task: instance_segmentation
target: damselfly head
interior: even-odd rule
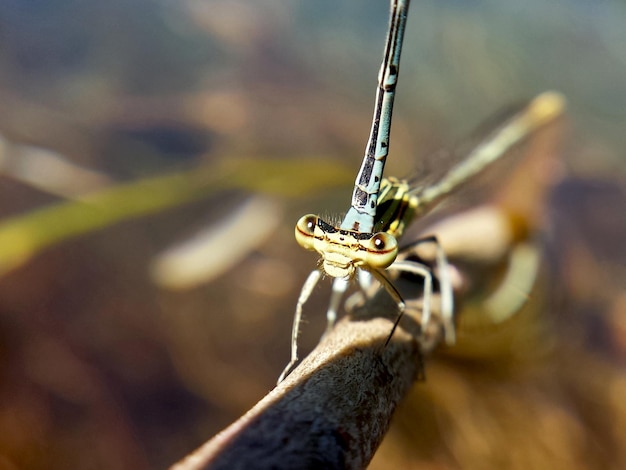
[[[352,278],[357,267],[362,267],[374,269],[384,269],[391,265],[396,258],[398,250],[397,240],[391,234],[383,232],[373,233],[364,233],[342,229],[327,223],[315,215],[306,215],[297,222],[295,229],[295,236],[298,243],[305,249],[317,251],[322,257],[322,268],[329,276],[337,278]]]

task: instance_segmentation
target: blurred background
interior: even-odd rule
[[[346,209],[369,129],[376,81],[387,23],[388,1],[188,0],[3,0],[0,4],[0,460],[1,468],[163,468],[174,463],[238,417],[270,390],[288,359],[292,314],[301,284],[317,260],[300,249],[293,240],[293,225],[302,214],[341,215]],[[568,129],[562,144],[563,175],[547,199],[551,302],[542,308],[553,321],[551,343],[556,351],[520,371],[498,368],[498,356],[475,361],[444,357],[426,365],[427,380],[404,405],[371,468],[619,468],[626,464],[625,438],[626,260],[626,154],[626,3],[622,1],[563,0],[558,2],[496,0],[466,1],[413,1],[405,41],[387,174],[403,176],[419,166],[422,157],[459,140],[495,111],[548,89],[560,90],[568,99]],[[329,287],[327,282],[312,297],[302,335],[303,352],[313,348],[326,320],[311,313],[324,311]]]

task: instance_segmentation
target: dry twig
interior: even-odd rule
[[[368,464],[388,428],[392,414],[399,401],[408,391],[421,370],[420,346],[413,335],[399,327],[391,340],[385,347],[392,324],[388,319],[380,318],[382,308],[389,311],[390,301],[377,300],[367,305],[368,318],[344,319],[324,338],[313,352],[280,384],[244,416],[173,467],[174,470],[274,468],[297,469],[313,468],[360,469]],[[403,324],[406,328],[413,322],[408,318]]]
[[[443,336],[443,327],[438,313],[438,295],[432,299],[435,307],[427,331],[420,333],[419,304],[420,296],[415,284],[399,279],[394,282],[408,302],[404,317],[390,342],[385,347],[396,313],[396,305],[383,291],[338,324],[284,381],[240,419],[174,466],[173,470],[220,469],[304,469],[313,468],[360,469],[367,466],[388,428],[393,411],[422,371],[422,355],[431,352]],[[472,227],[491,225],[490,235],[497,246],[503,246],[502,250],[484,249],[485,244],[479,244],[472,257],[495,263],[509,252],[510,240],[506,224],[497,223],[502,214],[485,208],[456,219],[451,228],[442,227],[438,232],[445,245],[455,246],[449,235],[468,218]],[[472,239],[472,230],[463,232]],[[475,245],[466,240],[461,246]],[[417,297],[417,305],[411,302]]]

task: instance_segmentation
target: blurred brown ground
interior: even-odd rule
[[[626,62],[623,2],[576,1],[548,6],[536,2],[412,3],[387,174],[406,175],[426,154],[463,136],[495,110],[546,89],[557,89],[568,97],[571,129],[562,154],[569,175],[549,196],[550,303],[542,306],[552,325],[553,353],[521,365],[440,356],[427,365],[427,378],[397,413],[393,428],[371,468],[621,468],[626,464],[624,351],[626,347],[626,213],[625,158]],[[340,213],[347,207],[351,186],[315,198],[283,200],[286,217],[273,236],[220,279],[186,292],[170,292],[151,283],[148,267],[159,252],[211,221],[217,221],[240,204],[244,194],[230,190],[176,209],[126,222],[55,246],[0,280],[0,465],[4,468],[163,468],[184,456],[251,406],[271,388],[287,359],[293,308],[300,285],[315,262],[312,255],[301,252],[292,239],[293,222],[304,212]],[[308,2],[188,0],[176,3],[153,0],[7,2],[0,3],[0,132],[12,142],[48,148],[117,182],[212,163],[219,158],[328,156],[357,169],[366,138],[387,16],[387,1]],[[5,174],[0,177],[0,217],[8,218],[61,200]],[[305,349],[315,344],[326,319],[307,317],[302,340]],[[328,285],[315,293],[310,311],[323,309]]]

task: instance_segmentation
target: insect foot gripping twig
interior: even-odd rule
[[[284,469],[360,469],[367,466],[387,430],[393,412],[401,398],[408,392],[421,370],[421,351],[414,335],[399,327],[389,344],[385,346],[392,323],[392,313],[387,310],[392,302],[375,299],[366,305],[367,315],[354,319],[344,318],[324,338],[312,353],[282,382],[245,415],[176,465],[174,470],[209,469],[256,469],[261,468]]]

